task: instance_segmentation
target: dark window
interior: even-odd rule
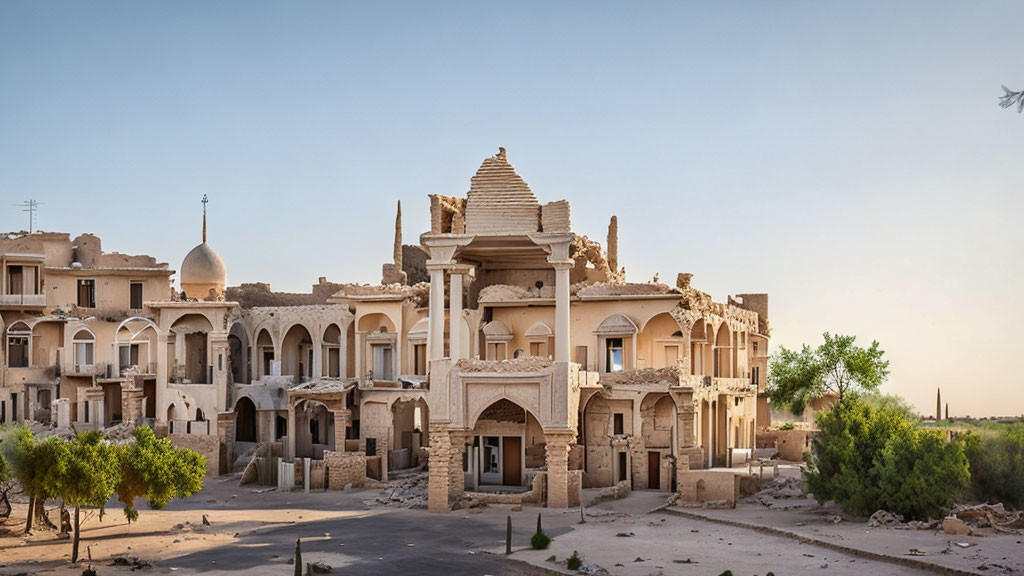
[[[278,415],[276,418],[276,422],[275,439],[280,439],[286,435],[287,431],[287,419]]]
[[[621,413],[614,413],[613,416],[613,434],[618,435],[624,434],[624,415]]]
[[[752,372],[752,384],[756,386],[759,385],[759,367],[753,367]]]
[[[23,368],[28,367],[29,340],[27,336],[10,336],[8,339],[8,367]]]
[[[91,279],[78,279],[78,306],[86,308],[95,308],[95,281]]]
[[[623,481],[627,479],[627,456],[626,452],[619,452],[619,465],[618,476],[617,481]]]
[[[316,419],[311,419],[309,425],[311,437],[311,444],[320,444],[319,429],[319,421]]]
[[[0,423],[2,423],[6,422],[6,401],[0,401]]]
[[[142,309],[143,305],[143,282],[130,282],[130,308],[138,310]]]

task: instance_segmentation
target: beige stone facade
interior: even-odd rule
[[[178,290],[172,284],[173,271],[149,257],[102,253],[96,237],[38,233],[0,237],[0,263],[4,268],[2,312],[4,340],[0,396],[6,420],[45,419],[52,399],[68,398],[75,428],[106,426],[118,421],[151,423],[160,433],[216,437],[220,472],[247,464],[238,457],[266,444],[301,485],[305,461],[335,489],[364,477],[385,480],[394,469],[429,467],[429,509],[442,512],[469,492],[560,507],[578,505],[581,488],[610,486],[667,491],[678,490],[683,472],[739,464],[736,455],[752,451],[766,412],[764,392],[769,334],[767,295],[741,294],[719,303],[691,286],[692,275],[679,273],[674,285],[627,282],[618,253],[618,224],[613,215],[608,228],[608,248],[573,231],[570,204],[565,199],[541,204],[501,151],[483,162],[464,197],[434,194],[429,197],[430,227],[415,246],[402,245],[401,206],[395,224],[394,261],[384,266],[381,285],[333,284],[322,277],[308,294],[279,294],[263,283],[227,288],[227,267],[206,241],[205,216],[203,242],[184,258]]]

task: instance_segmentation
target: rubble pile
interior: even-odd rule
[[[134,426],[122,423],[117,425],[103,429],[103,438],[114,444],[125,444],[134,442]]]
[[[423,509],[427,508],[428,492],[428,473],[424,470],[417,470],[409,472],[393,475],[388,487],[381,490],[380,494],[376,499],[363,501],[368,505],[375,505],[394,506],[406,508]]]
[[[960,506],[955,509],[953,516],[961,520],[973,529],[990,528],[996,532],[1010,534],[1020,534],[1019,530],[1024,528],[1024,511],[1017,511],[1013,512],[1006,510],[1002,503],[993,505],[985,504],[973,506]]]
[[[1012,534],[1019,534],[1024,527],[1024,511],[1008,511],[1001,503],[994,505],[985,504],[970,506],[959,505],[950,515],[942,519],[904,522],[904,516],[883,510],[876,511],[870,518],[867,525],[871,527],[885,527],[906,530],[941,530],[946,533],[955,535],[978,534],[979,530],[990,530],[997,533]]]
[[[813,497],[803,491],[803,479],[795,477],[776,477],[768,480],[763,480],[761,489],[756,493],[740,500],[745,503],[758,503],[766,507],[787,508],[790,506],[780,506],[785,503],[796,504],[795,500],[805,501]]]

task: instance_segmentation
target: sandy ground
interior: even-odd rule
[[[666,493],[636,492],[625,499],[587,508],[587,522],[579,525],[579,508],[565,511],[499,506],[434,515],[422,510],[377,505],[374,500],[388,491],[285,493],[235,485],[236,477],[210,479],[202,492],[185,501],[175,501],[159,512],[140,508],[140,521],[127,526],[119,506],[112,504],[102,523],[93,518],[83,530],[82,557],[91,554],[99,574],[291,574],[295,538],[302,537],[304,561],[323,561],[343,574],[490,574],[529,575],[564,569],[564,560],[576,549],[592,573],[635,575],[670,574],[716,575],[727,569],[736,574],[873,574],[883,575],[935,573],[926,567],[916,568],[831,549],[793,538],[821,539],[851,548],[906,558],[913,548],[916,560],[984,575],[1024,572],[1024,536],[951,537],[938,532],[871,528],[850,518],[834,525],[835,510],[800,498],[769,508],[759,503],[742,504],[734,510],[679,509],[689,517],[654,511],[665,504]],[[56,539],[50,530],[23,536],[24,505],[18,505],[11,521],[0,527],[0,575],[30,574],[81,575],[82,567],[69,566],[71,541]],[[545,531],[555,539],[548,551],[533,551],[527,546],[540,512]],[[123,553],[152,563],[133,573],[129,567],[111,566],[111,557]],[[505,522],[511,516],[513,523],[513,563],[504,556]],[[759,525],[783,530],[785,534],[766,534]],[[970,548],[960,548],[955,542],[969,542]]]

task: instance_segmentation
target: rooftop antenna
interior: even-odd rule
[[[38,207],[43,203],[32,200],[27,200],[20,204],[16,204],[13,206],[23,207],[22,212],[29,212],[29,234],[33,233],[36,220],[36,212],[38,211]]]
[[[205,244],[207,241],[207,233],[206,210],[206,206],[209,202],[208,198],[205,193],[202,200],[203,208],[203,221],[202,242]]]

